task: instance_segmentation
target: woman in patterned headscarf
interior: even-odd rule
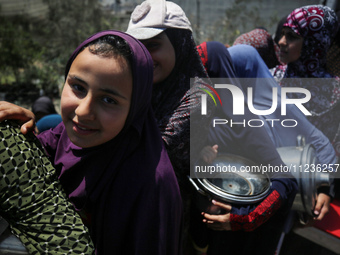
[[[268,68],[272,68],[280,64],[278,60],[279,47],[278,46],[275,42],[270,34],[265,29],[261,28],[257,28],[247,33],[243,34],[236,38],[236,39],[233,44],[234,45],[244,44],[252,46],[256,49],[268,67]]]
[[[332,75],[326,68],[327,53],[335,37],[338,30],[338,21],[335,12],[327,6],[317,5],[311,5],[295,9],[287,18],[282,31],[282,36],[279,42],[280,50],[280,57],[281,61],[287,64],[284,68],[277,68],[274,74],[280,82],[281,86],[294,87],[301,87],[305,88],[311,92],[311,100],[303,105],[313,114],[307,118],[326,135],[333,145],[338,157],[340,156],[340,117],[339,113],[340,109],[340,87],[339,78]],[[289,96],[297,98],[303,96],[297,93],[293,93]],[[294,80],[280,78],[295,78]]]

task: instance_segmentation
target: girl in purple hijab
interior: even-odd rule
[[[41,133],[38,138],[42,143],[59,173],[59,178],[70,199],[88,227],[96,247],[97,254],[180,254],[180,234],[182,214],[181,200],[177,180],[162,141],[151,107],[151,98],[153,74],[153,62],[146,48],[137,40],[125,33],[111,30],[98,33],[92,36],[79,45],[68,61],[65,72],[65,83],[61,98],[61,114],[64,121],[54,129]]]

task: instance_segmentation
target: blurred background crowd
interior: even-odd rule
[[[63,83],[64,65],[72,51],[87,36],[101,30],[109,29],[126,30],[130,15],[136,5],[140,4],[143,0],[79,0],[75,1],[63,0],[56,1],[52,0],[0,0],[0,99],[9,101],[25,106],[31,106],[34,100],[43,94],[55,99],[57,104],[60,90]],[[285,1],[263,0],[231,0],[227,1],[221,0],[173,0],[183,8],[192,24],[194,37],[197,44],[206,41],[219,41],[230,45],[240,34],[245,33],[257,27],[264,27],[273,35],[280,19],[291,12],[295,8],[309,4],[318,4],[321,0],[289,0]],[[328,5],[336,8],[337,1],[328,1]]]

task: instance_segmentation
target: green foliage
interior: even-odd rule
[[[6,91],[23,84],[28,84],[34,91],[42,89],[48,94],[55,94],[59,92],[59,88],[63,82],[64,68],[69,57],[80,42],[96,32],[107,29],[112,29],[116,21],[110,13],[105,13],[101,10],[97,0],[79,0],[75,1],[63,0],[42,0],[48,7],[48,12],[45,18],[39,20],[30,18],[25,15],[14,17],[0,17],[0,71],[1,83],[6,83],[15,80],[11,87],[6,86]],[[5,89],[0,85],[2,92]]]
[[[111,18],[107,15],[104,15],[100,9],[97,0],[76,0],[78,1],[61,0],[57,1],[53,0],[44,0],[44,2],[48,4],[49,8],[48,18],[46,24],[39,28],[39,31],[43,31],[44,37],[41,38],[42,42],[46,45],[47,49],[45,57],[47,59],[53,59],[65,66],[67,59],[80,42],[84,40],[92,34],[98,31],[110,28],[108,24],[112,26],[110,23],[105,21]]]
[[[225,11],[226,17],[217,23],[216,22],[215,29],[207,36],[216,40],[218,40],[227,44],[232,45],[234,41],[239,35],[250,31],[258,27],[263,27],[267,29],[271,29],[272,25],[277,23],[279,19],[276,14],[275,14],[270,17],[263,17],[263,12],[264,8],[262,0],[248,1],[250,0],[234,0],[232,6]],[[215,34],[219,36],[219,39],[215,38]]]
[[[29,31],[29,24],[27,19],[21,16],[9,18],[0,17],[0,69],[4,72],[12,72],[15,77],[18,78],[20,69],[26,68],[34,63],[40,57],[42,53],[42,49],[32,36]]]

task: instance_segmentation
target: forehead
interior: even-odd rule
[[[92,60],[89,59],[98,59],[98,61],[112,61],[117,62],[118,65],[126,66],[128,63],[128,61],[124,55],[119,53],[120,52],[109,50],[101,50],[103,51],[98,50],[97,45],[91,45],[85,48],[77,55],[72,64],[80,59],[83,61],[87,60],[91,62]]]
[[[80,52],[74,60],[70,68],[70,73],[76,72],[81,74],[85,77],[92,77],[98,79],[112,77],[109,79],[113,79],[115,77],[123,75],[128,75],[130,76],[132,72],[127,60],[123,56],[119,55],[101,55],[95,54],[90,52],[88,48],[86,48],[81,52]]]
[[[291,39],[298,40],[304,40],[304,37],[303,37],[297,33],[295,32],[294,31],[294,30],[289,27],[283,27],[281,32],[282,34],[290,36]]]

